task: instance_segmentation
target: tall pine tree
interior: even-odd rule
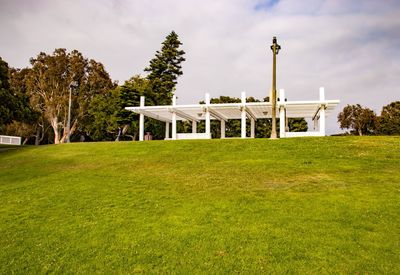
[[[152,105],[162,105],[171,104],[171,99],[177,83],[177,78],[183,74],[181,64],[186,59],[182,56],[186,53],[179,48],[182,44],[179,40],[178,36],[173,30],[166,38],[162,44],[161,51],[157,51],[155,57],[150,62],[149,67],[145,68],[145,71],[149,73],[147,77],[150,82],[152,95],[148,95],[152,100]]]

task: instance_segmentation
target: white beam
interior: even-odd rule
[[[282,105],[279,109],[279,114],[280,122],[279,120],[280,132],[280,138],[284,138],[285,136],[286,129],[285,124],[286,119],[285,118],[285,109]]]
[[[279,89],[279,105],[285,104],[285,90],[283,89]]]
[[[176,115],[175,113],[172,113],[172,140],[176,140],[177,134],[177,130]]]
[[[320,112],[319,127],[321,129],[319,129],[321,136],[325,136],[326,135],[325,130],[326,125],[325,120],[325,110],[323,107]]]
[[[320,101],[323,102],[325,101],[325,96],[324,87],[320,87],[319,91]]]
[[[208,137],[211,138],[211,133],[210,116],[209,106],[210,104],[210,96],[207,92],[205,95],[205,99],[206,107],[207,107],[205,113],[205,123],[206,125],[205,130]]]
[[[280,128],[280,138],[285,138],[286,128],[285,121],[286,123],[285,112],[285,106],[284,108],[285,100],[285,93],[284,89],[280,89],[279,92],[279,103],[280,107],[279,108]]]
[[[172,140],[176,140],[177,134],[176,116],[176,115],[175,111],[173,111],[172,114]],[[172,100],[172,105],[175,106],[176,106],[176,95],[173,95]]]
[[[139,141],[143,141],[144,139],[144,114],[142,113],[140,113],[139,118]],[[146,97],[142,96],[140,98],[140,107],[144,107],[145,105],[145,98]]]
[[[192,122],[192,133],[197,133],[197,123],[194,119]]]
[[[325,121],[325,105],[323,104],[321,104],[321,107],[319,113],[320,113],[319,124],[319,128],[320,134],[321,136],[325,136],[325,126],[326,128]],[[320,87],[319,94],[320,92],[320,101],[323,102],[325,101],[325,98],[324,87]]]
[[[226,129],[225,120],[221,120],[220,123],[221,121],[221,138],[225,138],[225,133]]]
[[[247,92],[243,91],[241,93],[241,103],[246,103],[246,93]]]
[[[170,135],[169,134],[170,123],[168,122],[166,122],[165,125],[165,139],[169,139]]]
[[[251,138],[255,138],[255,121],[252,117],[251,120]]]
[[[241,138],[246,138],[246,114],[247,114],[245,109],[246,109],[244,105],[246,102],[246,94],[247,93],[243,92],[241,94],[241,100],[243,105],[241,109]]]

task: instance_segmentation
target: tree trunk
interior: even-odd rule
[[[126,123],[123,127],[122,131],[122,135],[125,135],[129,128],[129,125],[127,124]]]
[[[44,129],[44,122],[41,126],[40,124],[38,125],[42,128],[41,132],[42,132],[41,136],[39,140],[39,144],[42,142],[45,136],[46,131],[47,133],[48,128],[46,129]]]
[[[54,135],[54,144],[59,144],[60,142],[59,128],[58,121],[57,117],[54,117],[50,119],[50,122],[53,129]]]
[[[21,145],[27,145],[25,144],[29,141],[29,137],[26,137],[24,140],[23,144]]]
[[[62,137],[60,141],[60,143],[65,143],[67,139],[68,133],[67,129],[66,128],[65,126],[63,137],[62,135]],[[75,120],[70,130],[70,136],[74,133],[77,127],[77,120]]]
[[[35,142],[35,146],[38,146],[40,143],[40,126],[38,126],[36,131]]]
[[[360,129],[358,129],[359,136],[362,136],[362,130]]]

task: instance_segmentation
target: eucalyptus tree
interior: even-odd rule
[[[357,134],[361,136],[365,134],[373,134],[375,130],[376,115],[372,109],[362,107],[360,104],[352,105],[348,104],[343,110],[343,111],[338,114],[338,120],[341,129],[349,129],[353,133]]]
[[[64,49],[55,49],[52,55],[47,54],[43,52],[39,53],[36,58],[31,58],[30,62],[32,66],[27,77],[27,87],[32,101],[36,103],[46,121],[50,124],[53,131],[54,143],[57,144],[65,141],[68,134],[67,126],[69,93],[72,92],[72,125],[70,129],[71,134],[82,128],[87,120],[87,110],[90,103],[94,96],[104,94],[110,89],[114,87],[109,75],[102,64],[92,59],[88,61],[79,51],[75,50],[69,53]]]

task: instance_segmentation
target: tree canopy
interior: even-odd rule
[[[378,119],[378,130],[380,134],[389,135],[400,135],[400,101],[395,101],[383,107],[380,117]]]
[[[370,108],[363,107],[359,104],[354,105],[347,105],[343,110],[343,111],[338,114],[338,120],[341,129],[349,129],[358,135],[373,134],[375,130],[375,124],[376,116],[373,110],[369,109]]]
[[[150,82],[152,95],[148,95],[153,101],[151,105],[166,105],[171,104],[171,99],[177,83],[177,78],[183,74],[181,64],[185,60],[184,56],[185,52],[180,49],[181,43],[177,34],[173,30],[165,39],[162,43],[161,50],[156,52],[155,57],[150,62],[149,66],[145,68],[145,72],[149,72],[147,78]]]
[[[65,141],[68,133],[67,128],[68,102],[70,88],[72,95],[72,113],[71,134],[73,134],[79,129],[81,131],[87,117],[87,110],[91,100],[95,95],[104,94],[114,86],[108,74],[105,70],[103,65],[93,60],[88,60],[79,52],[76,49],[69,53],[64,49],[56,49],[51,56],[42,52],[35,58],[31,58],[31,68],[27,77],[27,88],[33,100],[40,109],[46,119],[53,129],[54,141],[55,144]]]
[[[12,92],[10,88],[9,77],[9,69],[7,61],[6,63],[0,56],[0,103],[1,101],[0,110],[0,126],[3,126],[7,124],[12,122],[13,118],[16,116],[17,104],[17,100],[15,96]]]

